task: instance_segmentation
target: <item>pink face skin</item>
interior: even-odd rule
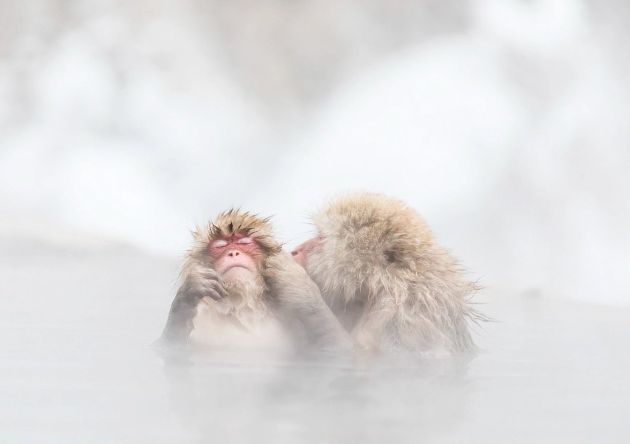
[[[234,235],[215,240],[209,245],[208,249],[211,256],[214,260],[214,268],[221,276],[226,281],[240,281],[253,278],[258,274],[257,264],[255,258],[260,252],[260,248],[254,238],[240,235]]]
[[[320,245],[321,241],[320,237],[315,237],[303,243],[294,249],[291,253],[295,261],[301,265],[302,267],[306,267],[308,257],[313,250]]]

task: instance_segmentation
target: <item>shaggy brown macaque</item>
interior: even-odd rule
[[[289,254],[281,253],[281,247],[273,238],[269,221],[246,212],[231,210],[221,214],[206,227],[193,232],[194,242],[185,260],[180,277],[181,284],[172,304],[162,338],[167,343],[202,343],[218,347],[249,346],[270,346],[283,348],[291,343],[299,349],[307,347],[330,348],[349,346],[350,339],[321,297],[319,292],[302,268],[295,263]],[[278,298],[273,294],[276,289],[280,292]]]
[[[400,201],[376,194],[360,194],[339,198],[314,217],[317,235],[294,250],[292,254],[297,262],[303,266],[319,289],[324,299],[348,331],[359,348],[373,351],[395,349],[412,350],[434,354],[471,351],[475,349],[468,325],[484,318],[471,307],[470,297],[477,289],[476,284],[465,279],[455,259],[436,243],[426,223],[417,213]]]

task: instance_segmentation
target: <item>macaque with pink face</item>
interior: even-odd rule
[[[208,251],[213,260],[215,271],[223,277],[224,282],[232,282],[245,281],[254,279],[258,272],[259,264],[255,261],[261,254],[260,248],[256,240],[252,237],[241,234],[235,234],[224,236],[212,242],[209,246]]]
[[[361,349],[376,351],[386,349],[409,350],[436,354],[471,351],[475,349],[469,330],[469,322],[485,319],[471,307],[470,298],[477,289],[475,284],[463,278],[461,270],[455,259],[436,243],[426,223],[417,213],[400,201],[376,194],[356,194],[337,199],[315,216],[316,236],[297,247],[292,253],[294,260],[304,268],[320,290],[323,298],[352,337],[355,345]]]
[[[273,347],[284,348],[291,344],[300,350],[306,347],[326,348],[347,347],[350,342],[348,336],[321,297],[320,293],[301,267],[294,262],[288,254],[284,254],[273,238],[269,221],[245,212],[231,210],[221,214],[205,228],[193,231],[194,241],[183,266],[180,278],[181,284],[172,304],[162,337],[165,342],[178,344],[201,343],[223,348],[239,346],[250,347]]]

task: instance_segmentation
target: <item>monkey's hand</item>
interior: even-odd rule
[[[297,263],[286,251],[281,253],[269,256],[266,261],[262,273],[269,288],[273,299],[280,304],[284,304],[301,306],[307,303],[318,303],[323,301],[316,285],[310,278],[302,266]]]
[[[191,303],[196,306],[202,298],[209,297],[215,300],[219,300],[227,296],[227,292],[219,275],[215,270],[207,266],[201,265],[196,265],[189,270],[181,288],[183,291],[181,296],[184,303]],[[179,291],[176,300],[181,295]]]
[[[277,307],[280,317],[292,329],[294,334],[299,337],[309,345],[321,348],[348,349],[352,348],[350,336],[341,325],[321,296],[320,290],[303,268],[287,252],[283,252],[268,257],[264,266],[263,275],[270,291],[271,298]]]
[[[197,312],[197,306],[203,298],[208,297],[214,300],[219,300],[227,296],[227,292],[217,272],[212,268],[199,264],[195,264],[186,271],[183,281],[172,303],[165,328],[162,335],[162,339],[168,342],[185,343],[194,327],[193,320]]]

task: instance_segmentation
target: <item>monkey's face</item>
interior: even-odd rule
[[[307,267],[308,259],[311,254],[320,247],[321,243],[321,237],[315,237],[303,243],[294,249],[291,253],[295,261],[305,268]]]
[[[239,234],[233,234],[233,235],[221,237],[212,241],[209,245],[208,249],[213,262],[214,267],[225,282],[243,282],[255,279],[259,274],[259,263],[258,259],[261,253],[261,250],[254,237],[246,236]]]

